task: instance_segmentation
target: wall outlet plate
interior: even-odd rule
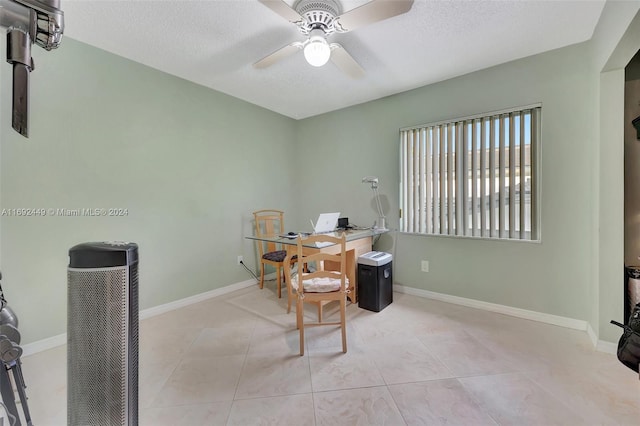
[[[422,260],[421,263],[421,268],[422,272],[429,272],[429,261],[425,260]]]

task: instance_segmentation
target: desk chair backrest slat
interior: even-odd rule
[[[346,292],[346,238],[343,232],[340,237],[336,237],[324,234],[312,235],[302,239],[299,235],[297,239],[297,253],[298,259],[302,259],[304,266],[315,262],[315,269],[310,272],[305,271],[305,267],[298,267],[297,271],[299,283],[316,278],[329,278],[341,281],[341,292]],[[329,243],[337,245],[340,249],[337,253],[331,254],[324,251],[320,251],[303,256],[306,247],[315,245],[317,243]],[[334,265],[339,265],[339,270],[325,270],[324,265],[326,261]],[[304,285],[298,286],[298,293],[304,293]]]
[[[255,218],[256,234],[257,237],[276,237],[279,235],[284,233],[284,220],[283,218],[284,212],[279,210],[260,210],[253,213]],[[262,242],[258,244],[261,258],[266,253],[275,251],[280,249],[276,243],[272,242]]]

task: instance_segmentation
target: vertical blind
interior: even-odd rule
[[[539,240],[537,180],[537,161],[540,142],[540,127],[541,105],[525,107],[402,129],[400,133],[401,197],[400,227],[403,232],[471,237],[533,240]]]

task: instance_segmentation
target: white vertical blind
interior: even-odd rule
[[[520,145],[519,154],[519,168],[520,172],[519,177],[520,178],[519,185],[520,202],[519,205],[519,213],[520,239],[525,239],[527,235],[525,231],[527,227],[526,220],[527,211],[525,202],[526,184],[529,175],[526,170],[527,161],[526,150],[522,148],[525,140],[525,128],[524,124],[525,116],[521,111],[519,115],[520,124],[519,129],[519,147]]]
[[[456,124],[456,180],[456,197],[455,201],[456,209],[456,235],[465,235],[467,232],[467,194],[469,194],[469,188],[464,187],[469,185],[468,170],[467,148],[463,141],[464,125],[463,121]]]
[[[487,142],[485,137],[486,131],[487,120],[480,119],[480,143],[479,147],[480,163],[480,178],[481,196],[479,208],[481,213],[480,228],[481,229],[480,236],[485,237],[490,236],[487,232],[487,210],[486,206],[488,201],[487,194],[487,181],[488,177],[487,172]]]
[[[440,192],[439,177],[440,174],[439,161],[440,156],[439,129],[430,129],[433,138],[432,143],[432,163],[433,171],[430,182],[433,192],[432,201],[433,199],[433,205],[432,233],[436,234],[440,233],[440,207],[439,196]]]
[[[473,120],[469,130],[471,134],[470,138],[472,143],[470,151],[471,157],[471,176],[472,174],[471,183],[472,187],[471,214],[471,236],[477,236],[478,234],[479,222],[478,224],[479,216],[479,197],[480,193],[479,188],[479,183],[482,178],[478,173],[480,167],[479,163],[480,159],[480,150],[477,132],[478,124],[477,120]]]
[[[509,238],[515,238],[516,226],[516,179],[516,149],[519,149],[519,145],[516,144],[515,132],[516,122],[516,113],[511,113],[509,116],[509,136],[510,148],[508,151],[509,156],[508,159],[508,176],[509,180],[508,209],[509,214],[508,218],[509,222]]]
[[[447,199],[446,197],[447,205],[447,215],[446,219],[447,233],[450,235],[454,234],[454,207],[453,203],[455,195],[454,175],[455,171],[454,166],[454,158],[455,156],[453,148],[454,132],[453,134],[454,127],[453,123],[452,124],[447,125],[447,153],[446,157],[447,163]]]
[[[487,142],[488,146],[489,166],[489,217],[490,223],[488,231],[490,237],[497,237],[496,232],[496,213],[495,209],[496,205],[496,165],[495,152],[496,128],[496,119],[491,117],[488,119],[490,126],[489,139]]]
[[[497,232],[500,237],[505,237],[505,231],[506,227],[505,225],[506,203],[506,178],[505,174],[506,162],[505,154],[506,138],[506,126],[507,122],[505,116],[501,116],[498,122],[500,128],[499,151],[498,155],[499,157],[498,173],[499,177],[499,188],[497,188],[499,204],[499,219]]]
[[[530,155],[532,159],[538,157],[540,130],[540,124],[541,108],[535,108],[530,113],[530,118],[531,122],[530,126],[531,130],[530,143]],[[537,206],[538,202],[538,192],[537,188],[538,184],[538,163],[533,163],[530,167],[529,180],[530,178],[530,190],[531,206]],[[537,225],[538,221],[538,209],[535,207],[530,210],[531,222],[531,239],[536,240],[540,239],[540,231]]]
[[[531,106],[403,129],[400,130],[401,199],[401,232],[477,237],[539,240],[537,193],[537,158],[539,147],[541,105]]]
[[[422,153],[420,149],[420,141],[419,130],[415,129],[412,133],[410,138],[413,143],[413,150],[414,154],[413,159],[413,176],[414,180],[413,185],[413,208],[414,212],[413,219],[413,229],[418,230],[420,229],[420,212],[422,211],[421,204],[422,200],[420,198],[420,183],[422,179],[420,167]]]

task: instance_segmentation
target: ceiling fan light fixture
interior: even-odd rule
[[[317,67],[321,67],[327,63],[331,54],[331,48],[323,35],[316,35],[312,34],[304,48],[304,55],[307,62],[311,65]]]

